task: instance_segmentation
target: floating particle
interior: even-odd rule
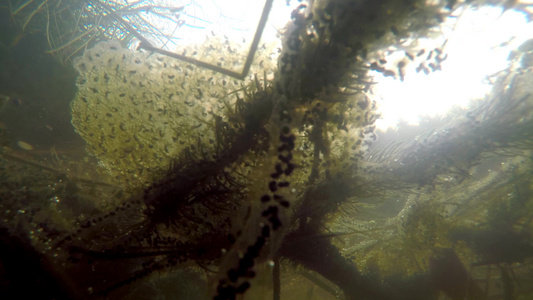
[[[22,141],[18,140],[20,141],[17,141],[17,146],[25,150],[29,150],[27,151],[33,150],[33,146],[26,142]]]

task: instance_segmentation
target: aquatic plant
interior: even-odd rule
[[[122,42],[124,45],[136,37],[150,38],[160,48],[164,48],[168,44],[175,45],[178,38],[172,35],[185,22],[182,17],[187,15],[183,7],[192,3],[145,0],[130,2],[122,0],[107,1],[97,0],[74,0],[70,1],[54,0],[8,0],[0,8],[8,11],[10,19],[17,25],[20,31],[14,43],[18,42],[22,36],[32,34],[36,32],[43,32],[46,36],[48,47],[46,53],[51,55],[63,64],[67,64],[75,57],[101,41],[111,39]],[[168,26],[157,26],[163,22]]]
[[[242,86],[233,79],[155,54],[129,52],[113,41],[99,44],[75,61],[79,91],[72,105],[74,125],[88,143],[88,149],[127,191],[110,197],[119,203],[86,210],[75,218],[64,211],[34,227],[47,229],[32,237],[36,248],[48,259],[59,264],[60,281],[67,293],[81,297],[125,297],[125,286],[137,287],[153,274],[161,274],[194,263],[208,270],[218,268],[210,278],[213,299],[233,299],[261,287],[260,281],[272,270],[274,297],[280,298],[280,259],[305,268],[309,279],[316,273],[336,285],[348,299],[432,299],[439,290],[455,298],[454,288],[470,280],[460,259],[473,254],[469,247],[459,246],[452,250],[441,250],[453,246],[446,229],[451,223],[464,233],[469,231],[455,223],[473,221],[462,217],[478,205],[494,183],[519,184],[507,178],[512,174],[520,177],[531,170],[504,170],[499,174],[472,179],[470,173],[482,156],[523,147],[520,160],[530,154],[531,102],[528,91],[507,90],[506,95],[465,116],[465,121],[420,144],[414,142],[382,150],[400,162],[390,165],[384,154],[379,162],[365,159],[365,151],[375,138],[373,122],[377,117],[372,99],[360,92],[367,88],[368,53],[413,34],[422,34],[438,23],[450,2],[430,5],[422,1],[321,1],[297,7],[284,34],[282,48],[273,77],[262,72],[271,62],[264,55]],[[396,215],[382,222],[356,220],[358,204],[379,205],[372,197],[404,199]],[[501,219],[531,227],[527,212],[521,217],[492,215],[491,224],[501,224]],[[446,285],[442,275],[451,269],[466,274],[458,283]],[[223,41],[204,48],[205,55],[236,47]],[[517,88],[530,77],[513,74]],[[232,64],[230,51],[218,62]],[[511,136],[504,133],[514,126],[521,126]],[[528,180],[521,184],[522,193],[530,189]],[[396,278],[399,263],[406,272]],[[416,254],[432,263],[418,262]],[[461,205],[459,198],[473,198]],[[476,217],[482,219],[483,212],[476,211]],[[84,278],[81,283],[68,278]]]

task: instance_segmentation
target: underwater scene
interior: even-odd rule
[[[533,299],[533,23],[533,1],[523,0],[175,0],[0,0],[0,299],[230,299],[287,300],[291,299],[522,300]]]

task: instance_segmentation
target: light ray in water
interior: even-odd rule
[[[507,68],[511,51],[517,48],[527,40],[533,37],[533,24],[529,23],[525,14],[512,10],[503,11],[502,7],[483,7],[454,11],[455,18],[451,18],[440,27],[444,36],[432,41],[428,40],[418,41],[418,47],[426,48],[423,57],[428,57],[431,50],[444,44],[441,48],[443,61],[440,70],[436,70],[427,75],[420,69],[414,70],[421,65],[405,58],[405,51],[396,50],[385,59],[390,63],[396,64],[403,60],[407,62],[405,78],[402,82],[398,77],[386,77],[381,74],[376,73],[376,79],[379,83],[373,91],[380,100],[382,118],[376,122],[377,126],[383,130],[395,127],[401,119],[412,125],[418,125],[420,116],[429,116],[444,115],[451,107],[456,106],[466,108],[470,100],[482,98],[492,90],[491,76]],[[426,70],[433,69],[433,66],[426,65]]]

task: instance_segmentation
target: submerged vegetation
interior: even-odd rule
[[[424,132],[401,126],[398,133],[415,131],[410,138],[400,138],[396,132],[381,133],[377,143],[374,121],[379,117],[369,89],[373,82],[367,71],[377,69],[401,80],[405,74],[379,67],[379,51],[391,45],[403,46],[413,53],[422,52],[413,41],[431,33],[455,7],[477,4],[452,1],[354,1],[318,0],[297,7],[282,34],[280,47],[264,43],[258,50],[250,73],[243,81],[148,51],[126,49],[117,41],[100,42],[72,61],[78,73],[78,91],[71,105],[73,126],[87,143],[87,151],[99,160],[98,170],[106,175],[103,182],[86,169],[80,177],[24,160],[4,149],[0,167],[0,189],[2,220],[2,268],[8,279],[2,282],[8,295],[25,295],[28,284],[44,298],[67,299],[164,297],[190,299],[303,299],[490,299],[527,299],[533,292],[527,283],[532,281],[533,225],[533,121],[532,70],[526,59],[532,54],[526,47],[513,55],[511,67],[494,77],[494,91],[483,101],[446,119],[426,121],[435,129]],[[214,38],[202,45],[179,49],[224,68],[241,64],[233,54],[243,46],[225,39]],[[74,50],[62,55],[63,63],[89,45],[90,27],[53,46],[54,55],[72,46]],[[66,5],[64,1],[28,1],[11,10],[14,18],[25,12],[23,30],[41,9]],[[73,162],[65,168],[97,169],[94,165]]]

